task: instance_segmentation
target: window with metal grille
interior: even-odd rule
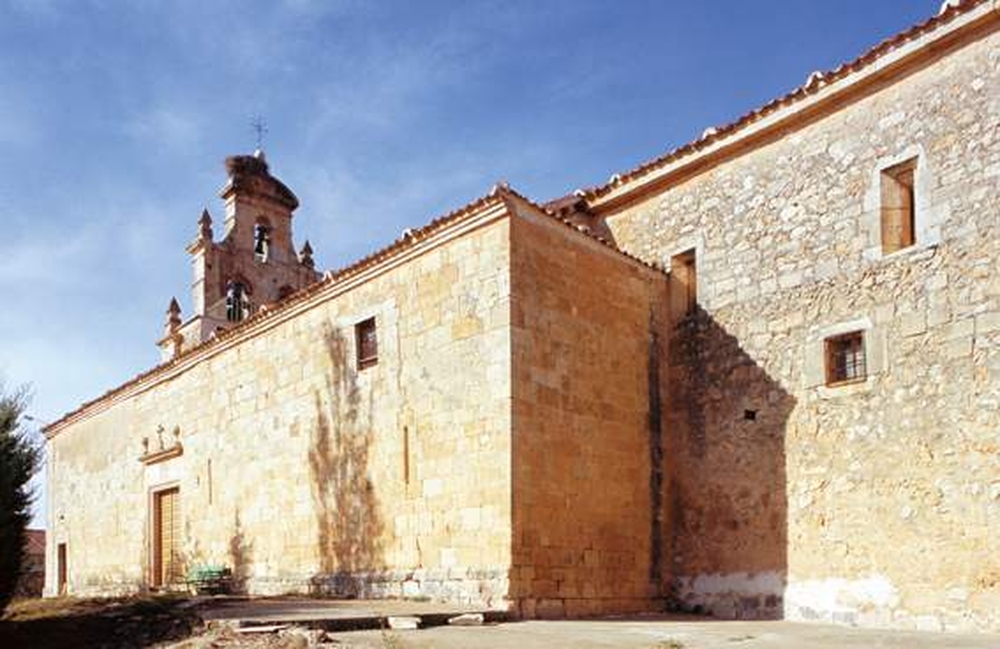
[[[375,318],[371,317],[355,325],[355,334],[357,354],[357,366],[359,370],[375,365],[378,360],[378,346],[376,324]]]
[[[826,362],[826,385],[834,385],[865,380],[867,375],[865,357],[864,332],[858,331],[830,337],[825,340]]]

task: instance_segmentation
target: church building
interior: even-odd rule
[[[221,234],[205,210],[189,248],[194,272],[189,316],[171,299],[159,341],[162,363],[48,425],[47,594],[99,595],[182,588],[199,569],[225,568],[234,591],[366,597],[421,597],[507,611],[526,618],[679,610],[730,618],[813,620],[883,627],[968,631],[1000,630],[1000,9],[995,0],[963,0],[829,72],[815,72],[796,90],[602,185],[537,203],[504,184],[340,270],[319,272],[307,241],[297,251],[291,228],[298,199],[273,173],[263,151],[228,158]]]

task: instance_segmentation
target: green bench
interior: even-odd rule
[[[232,572],[228,567],[207,565],[193,568],[189,573],[187,580],[188,586],[194,590],[195,594],[225,594],[229,592],[232,584]]]

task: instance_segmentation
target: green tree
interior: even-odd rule
[[[40,465],[41,451],[39,446],[31,440],[21,421],[27,404],[28,394],[24,387],[8,393],[0,383],[0,614],[4,609],[14,594],[21,571],[26,536],[25,531],[31,517],[30,508],[34,495],[28,483]]]

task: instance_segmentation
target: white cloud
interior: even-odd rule
[[[70,285],[81,277],[75,272],[63,272],[74,268],[78,271],[85,252],[94,249],[97,239],[93,231],[74,231],[70,229],[60,229],[59,233],[35,233],[33,237],[5,242],[0,259],[0,287],[31,286],[38,288],[40,284],[50,286],[62,284]]]
[[[86,340],[72,333],[73,309],[54,301],[49,305],[50,311],[66,310],[60,316],[51,314],[21,313],[20,317],[37,323],[33,335],[26,335],[22,324],[10,329],[0,320],[0,339],[17,340],[15,344],[0,347],[0,377],[6,380],[9,387],[27,383],[33,389],[27,413],[37,419],[38,423],[26,422],[33,428],[55,420],[68,410],[98,394],[97,389],[107,389],[127,378],[121,375],[122,358],[93,344],[92,335],[80,331]],[[32,483],[37,495],[33,508],[32,526],[45,527],[45,495],[44,473],[36,475]]]
[[[126,134],[133,138],[155,146],[174,150],[187,149],[200,140],[202,131],[199,117],[195,115],[176,108],[161,106],[135,116],[126,122],[124,129]]]
[[[184,234],[175,229],[164,206],[151,205],[148,201],[132,199],[128,188],[122,188],[118,195],[102,199],[103,192],[98,190],[91,196],[72,205],[46,206],[67,216],[65,221],[53,221],[44,214],[20,213],[11,216],[11,222],[31,225],[9,228],[0,248],[0,286],[5,290],[27,288],[31,291],[60,289],[65,290],[85,284],[114,281],[114,276],[107,273],[108,269],[118,266],[147,266],[159,259],[163,241],[178,239]]]

